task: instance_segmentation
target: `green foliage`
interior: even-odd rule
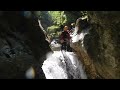
[[[54,38],[58,38],[60,34],[61,30],[60,32],[60,27],[55,25],[54,25],[50,27],[48,27],[47,32],[49,36],[53,39]]]
[[[36,11],[35,13],[41,21],[43,26],[49,35],[53,37],[58,37],[60,32],[61,32],[62,29],[60,27],[62,24],[63,26],[66,25],[70,26],[72,24],[70,23],[75,23],[78,18],[83,16],[86,15],[86,11]]]
[[[63,25],[65,24],[67,20],[66,19],[66,14],[65,16],[64,11],[48,11],[48,12],[52,18],[53,24],[56,25],[60,25],[58,26]]]
[[[47,30],[48,33],[53,33],[59,31],[60,27],[58,26],[53,25],[53,26],[48,27]]]
[[[50,16],[52,20],[51,20],[52,22],[52,26],[51,26],[47,28],[47,32],[52,38],[56,38],[59,37],[61,30],[60,26],[65,24],[67,20],[67,18],[65,14],[64,15],[64,11],[48,11],[49,15]]]

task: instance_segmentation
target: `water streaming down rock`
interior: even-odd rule
[[[71,52],[67,52],[63,51],[63,54],[66,65],[66,67],[68,74],[68,78],[71,79],[87,79],[87,77],[84,71],[84,69],[82,64],[79,59],[79,62],[78,59],[75,53]]]
[[[47,79],[87,79],[87,77],[84,71],[84,69],[82,63],[78,61],[77,57],[76,57],[75,53],[71,52],[64,52],[63,50],[63,54],[61,51],[54,51],[54,53],[49,55],[48,59],[45,61],[44,62],[42,68],[44,72]]]
[[[47,79],[67,79],[67,76],[65,68],[65,64],[62,60],[62,57],[58,57],[60,56],[60,52],[59,55],[57,51],[56,53],[55,53],[51,55],[52,54],[47,55],[48,57],[46,58],[49,58],[45,61],[44,62],[42,68],[44,72]]]
[[[96,79],[94,78],[98,77],[96,73],[95,66],[94,68],[93,59],[92,61],[91,56],[90,58],[88,53],[87,53],[89,48],[92,48],[87,44],[90,43],[91,43],[91,41],[87,42],[87,38],[88,40],[90,36],[91,36],[90,31],[92,28],[88,22],[85,26],[86,27],[84,27],[80,29],[79,27],[80,27],[79,23],[81,19],[78,19],[76,23],[76,26],[75,31],[72,37],[72,38],[71,42],[72,40],[71,46],[74,50],[80,61],[84,64],[85,68],[85,72],[86,72],[88,78]]]

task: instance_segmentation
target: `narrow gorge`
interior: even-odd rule
[[[0,11],[0,79],[120,79],[119,61],[120,59],[120,31],[119,32],[120,24],[120,17],[119,19],[120,11]],[[70,26],[71,23],[74,23],[75,27],[73,32],[71,36],[71,40],[70,45],[72,48],[72,52],[65,52],[60,50],[61,45],[59,40],[59,36],[61,33],[65,25]]]

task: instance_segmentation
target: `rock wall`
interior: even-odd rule
[[[26,78],[25,75],[26,70],[30,68],[31,66],[34,68],[36,76],[34,77],[40,79],[45,78],[45,77],[41,68],[42,64],[46,58],[46,54],[51,50],[49,46],[49,43],[44,39],[46,38],[44,34],[44,33],[39,26],[39,24],[36,17],[35,16],[32,11],[27,12],[27,16],[25,11],[1,11],[0,18],[0,78],[10,79],[14,79]]]
[[[79,54],[78,55],[78,56],[83,57],[82,60],[85,66],[87,74],[88,74],[89,78],[94,78],[111,79],[116,79],[120,78],[120,54],[119,56],[120,50],[120,29],[120,12],[118,11],[88,11],[89,21],[89,25],[90,23],[91,28],[89,32],[89,34],[85,35],[84,39],[83,40],[84,47],[82,47],[80,46],[81,42],[77,42],[78,46],[79,49],[76,49]],[[91,69],[89,68],[87,70],[87,67],[94,67]],[[94,70],[94,73],[90,73],[92,69],[93,72]],[[85,61],[89,62],[89,64],[85,63]],[[80,51],[83,50],[84,52]]]

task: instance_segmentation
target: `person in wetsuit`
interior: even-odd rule
[[[69,31],[68,26],[65,26],[63,30],[63,31],[60,36],[61,50],[70,51],[71,51],[70,43],[70,39],[71,39]]]

